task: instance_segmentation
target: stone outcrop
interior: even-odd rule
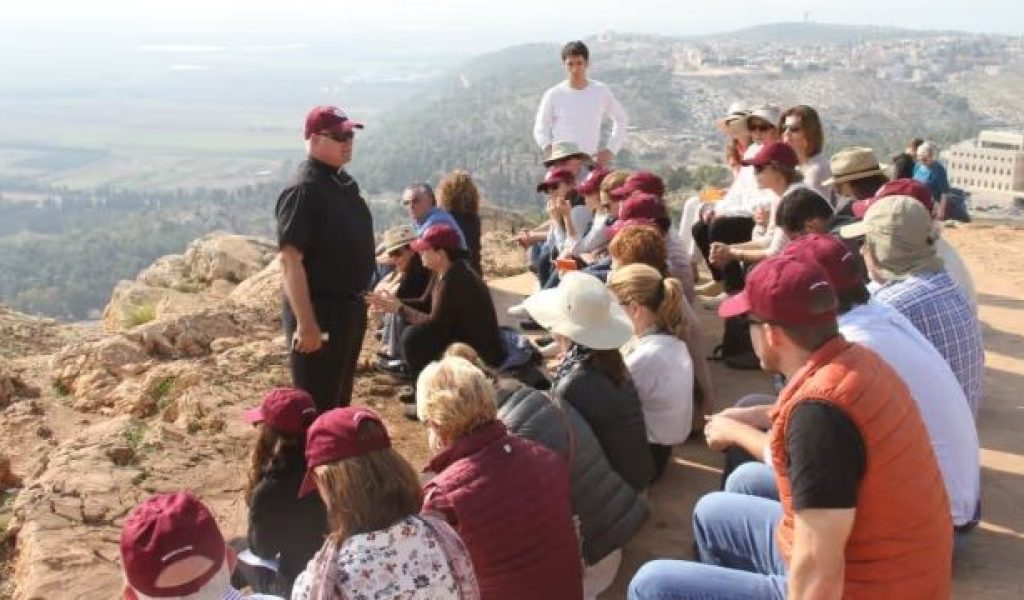
[[[155,320],[184,315],[223,301],[238,284],[263,271],[275,257],[278,248],[271,241],[255,237],[215,232],[193,241],[183,254],[162,257],[145,269],[133,280],[122,281],[117,285],[103,314],[104,326],[109,332],[135,328]]]
[[[19,398],[37,398],[40,394],[40,390],[36,387],[25,382],[21,376],[13,370],[8,362],[0,357],[0,408],[5,407]]]

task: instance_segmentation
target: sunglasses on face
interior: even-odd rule
[[[773,130],[774,128],[772,125],[765,122],[761,122],[759,123],[753,123],[748,126],[749,131],[764,132]]]
[[[799,125],[786,125],[783,130],[792,133],[798,133],[802,131],[802,127]]]
[[[346,143],[352,141],[354,138],[354,132],[343,132],[338,134],[328,133],[319,133],[318,135],[328,138],[336,142],[341,143]]]
[[[754,170],[756,174],[759,174],[763,172],[772,165],[754,165]]]

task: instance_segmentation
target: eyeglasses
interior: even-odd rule
[[[323,137],[326,137],[336,142],[341,143],[346,143],[352,141],[354,138],[354,133],[350,131],[348,132],[343,132],[339,134],[336,134],[321,132],[317,134]]]
[[[762,132],[768,132],[776,128],[772,125],[766,122],[757,123],[748,125],[748,129],[751,131]]]
[[[403,253],[403,249],[401,248],[399,249],[393,250],[387,253],[388,257],[393,259],[401,257]]]
[[[783,130],[792,133],[798,133],[802,131],[802,127],[798,125],[786,125]]]
[[[401,203],[403,207],[408,207],[412,205],[413,204],[418,203],[420,199],[419,197],[414,197],[411,199],[403,199]]]

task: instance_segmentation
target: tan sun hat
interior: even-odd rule
[[[563,276],[557,287],[540,291],[525,300],[523,306],[532,318],[543,327],[553,333],[564,336],[578,344],[596,350],[618,349],[632,337],[632,326],[623,309],[602,282],[592,275],[572,270]]]
[[[746,130],[746,120],[749,115],[749,112],[744,104],[740,102],[733,102],[729,107],[727,115],[715,120],[714,125],[719,129],[724,132],[732,134],[743,134]]]
[[[845,238],[866,237],[865,243],[875,258],[878,270],[888,279],[903,279],[918,272],[933,271],[943,267],[942,259],[937,255],[933,240],[932,216],[917,198],[896,195],[883,198],[874,203],[867,211],[862,221],[845,226],[840,229],[840,235]]]
[[[549,167],[557,161],[575,156],[578,157],[588,164],[593,162],[592,157],[588,154],[580,149],[576,143],[564,142],[555,142],[552,146],[549,156],[543,162],[544,166]]]
[[[823,185],[828,186],[878,175],[886,175],[873,150],[865,147],[851,147],[842,149],[831,157],[830,164],[832,177],[824,181]]]
[[[384,235],[383,242],[378,246],[377,253],[378,256],[387,254],[408,244],[417,239],[418,237],[414,229],[408,225],[402,225],[388,229]]]
[[[781,117],[781,109],[777,106],[769,104],[764,104],[752,108],[747,115],[747,123],[752,118],[758,118],[763,120],[770,124],[774,127],[778,128]]]

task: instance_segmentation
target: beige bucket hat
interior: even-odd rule
[[[402,225],[391,228],[386,231],[382,242],[377,248],[377,256],[385,255],[406,245],[417,239],[418,237],[414,229],[408,225]]]
[[[524,307],[531,317],[543,327],[553,333],[567,337],[577,344],[596,350],[618,349],[632,337],[632,326],[623,309],[602,282],[592,275],[576,271],[570,271],[563,276],[557,287],[540,291],[526,299]]]
[[[588,164],[593,162],[592,157],[588,154],[580,149],[576,143],[564,142],[555,142],[552,146],[549,156],[543,162],[544,166],[549,167],[559,160],[575,156],[578,157]]]
[[[832,177],[824,181],[823,185],[828,186],[878,175],[886,175],[873,150],[865,147],[849,147],[841,150],[832,156],[830,162]]]

